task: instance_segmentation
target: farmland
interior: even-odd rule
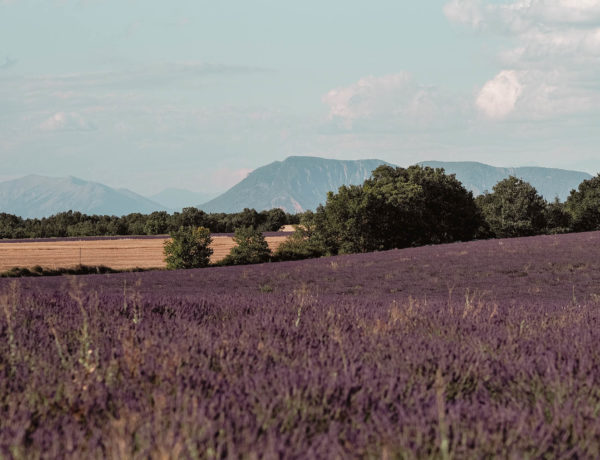
[[[350,457],[377,458],[598,458],[600,447],[600,232],[480,241],[302,261],[191,270],[9,280],[0,281],[0,455],[18,458],[52,457],[125,458],[339,458]]]
[[[37,265],[51,269],[72,267],[78,265],[98,266],[102,265],[116,269],[145,268],[162,268],[166,266],[163,252],[164,242],[168,240],[168,236],[142,237],[62,239],[43,239],[31,241],[23,240],[15,242],[4,242],[0,240],[0,272],[15,267],[32,267]],[[213,242],[211,246],[214,252],[210,262],[215,262],[224,258],[235,244],[231,235],[213,235]],[[287,236],[286,232],[279,234],[272,232],[265,235],[270,248],[274,251]]]

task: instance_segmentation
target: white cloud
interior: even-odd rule
[[[569,81],[575,79],[561,71],[531,70],[503,70],[484,85],[477,95],[475,104],[482,114],[491,119],[498,120],[509,118],[523,120],[540,120],[580,113],[584,113],[594,110],[600,100],[599,95],[586,89],[577,88],[569,85]]]
[[[470,25],[478,29],[484,22],[484,13],[482,3],[478,0],[453,0],[444,6],[444,14],[452,21],[458,23]]]
[[[523,91],[523,87],[519,81],[516,71],[501,71],[496,77],[485,84],[477,96],[476,103],[477,107],[488,117],[498,119],[504,118],[510,114],[514,109],[517,102]]]
[[[444,14],[453,22],[471,25],[475,27],[500,29],[516,31],[529,29],[536,24],[570,26],[577,25],[583,27],[587,25],[592,26],[600,21],[600,0],[516,0],[500,2],[488,0],[451,0],[444,7]]]
[[[40,125],[41,130],[50,132],[57,131],[90,131],[95,129],[94,125],[85,120],[79,113],[73,112],[58,112],[43,121]]]
[[[521,0],[512,7],[506,8],[510,11],[524,12],[532,21],[537,20],[541,20],[545,22],[558,23],[562,24],[566,23],[577,24],[591,24],[600,20],[600,1],[596,0]]]
[[[515,45],[501,51],[498,56],[500,65],[504,68],[494,78],[483,84],[476,97],[475,106],[489,118],[499,120],[509,117],[540,119],[556,117],[566,114],[594,110],[600,100],[600,89],[597,83],[600,70],[600,0],[518,0],[499,2],[488,0],[452,0],[444,6],[445,15],[453,22],[468,25],[481,32],[507,35]]]

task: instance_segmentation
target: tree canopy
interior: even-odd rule
[[[341,186],[337,193],[329,192],[326,204],[318,209],[314,217],[317,235],[331,254],[352,253],[473,239],[482,225],[482,219],[471,192],[467,191],[453,175],[446,175],[444,170],[418,166],[402,168],[383,165],[374,170],[372,176],[359,186]]]
[[[572,217],[572,226],[575,231],[588,231],[600,229],[600,173],[597,176],[583,182],[579,185],[578,190],[572,190],[570,196],[566,199],[565,207]]]
[[[262,233],[250,227],[242,227],[235,230],[233,239],[236,244],[231,250],[230,254],[221,262],[225,265],[236,265],[261,263],[269,261],[271,254],[269,247]]]
[[[493,235],[500,238],[537,235],[544,232],[547,224],[546,202],[532,185],[514,176],[510,177],[499,182],[493,187],[493,192],[483,194],[477,198],[477,202],[481,209],[483,216]]]
[[[209,229],[204,227],[189,227],[181,227],[176,231],[170,234],[171,240],[166,241],[164,247],[165,260],[169,269],[179,269],[196,268],[208,266],[210,262],[210,257],[213,253],[213,249],[209,247],[212,242]]]
[[[194,207],[188,207],[179,212],[170,213],[159,211],[148,214],[133,213],[126,216],[88,215],[75,211],[62,212],[49,217],[25,219],[14,215],[0,212],[0,238],[31,238],[136,235],[159,235],[177,231],[182,227],[208,227],[215,233],[232,233],[236,228],[249,226],[262,231],[276,231],[284,224],[298,224],[301,216],[286,213],[279,208],[258,212],[251,208],[234,214],[216,213],[208,214]]]

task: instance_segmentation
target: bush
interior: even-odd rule
[[[310,235],[308,230],[304,227],[296,226],[294,233],[280,245],[273,256],[273,260],[278,261],[295,260],[299,260],[311,258],[317,258],[323,256],[326,250],[316,239]]]
[[[170,233],[171,239],[172,240],[165,242],[164,249],[165,259],[168,269],[179,269],[196,268],[208,266],[210,261],[210,256],[214,253],[210,246],[212,240],[209,229],[204,227],[180,227],[177,231]]]
[[[230,254],[222,261],[222,265],[235,265],[254,264],[268,262],[271,256],[271,252],[265,239],[261,232],[250,227],[243,227],[235,230],[235,234],[233,238],[236,244],[231,250]]]

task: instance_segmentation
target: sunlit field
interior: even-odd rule
[[[169,240],[169,236],[153,236],[151,237],[110,237],[106,238],[56,239],[20,240],[16,242],[8,242],[0,240],[0,272],[8,270],[14,267],[29,267],[40,266],[45,268],[56,269],[74,267],[79,265],[94,266],[106,266],[114,269],[151,268],[165,268],[166,264],[164,260],[164,243]],[[235,243],[231,235],[214,235],[211,247],[214,251],[210,262],[218,262],[228,255]],[[265,238],[271,250],[275,251],[279,245],[287,238],[287,234],[279,234],[272,232],[267,234]]]
[[[192,270],[7,280],[0,280],[0,454],[7,458],[67,457],[72,458],[346,458],[598,458],[600,450],[600,232],[503,240],[490,240],[303,261]]]

